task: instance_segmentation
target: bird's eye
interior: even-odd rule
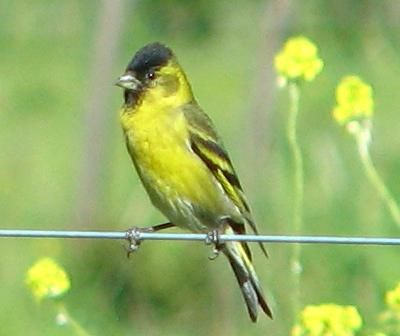
[[[155,72],[153,71],[149,71],[146,76],[148,78],[146,79],[153,80],[154,80],[156,76]]]

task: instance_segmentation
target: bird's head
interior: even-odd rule
[[[147,45],[139,50],[128,65],[124,74],[117,80],[116,85],[122,87],[125,91],[125,103],[135,105],[139,102],[147,101],[151,103],[162,100],[166,104],[180,105],[186,103],[192,99],[192,95],[190,86],[183,71],[177,61],[171,49],[160,43],[156,42]]]

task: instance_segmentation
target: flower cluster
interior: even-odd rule
[[[382,336],[392,336],[400,334],[400,282],[394,289],[387,291],[385,296],[385,300],[387,307],[379,316],[380,327]]]
[[[362,327],[362,320],[357,310],[354,306],[343,306],[332,304],[323,304],[325,305],[311,306],[307,306],[301,313],[299,323],[294,326],[291,335],[294,336],[351,336],[356,334],[354,333]]]
[[[373,91],[370,85],[366,84],[362,79],[357,76],[352,75],[343,78],[336,89],[336,96],[337,104],[333,110],[333,117],[341,125],[345,125],[355,120],[368,120],[372,118],[374,105],[373,98]]]
[[[42,258],[29,268],[26,275],[26,283],[33,295],[37,300],[57,298],[66,293],[70,288],[70,280],[64,269],[59,266],[55,261],[49,258]]]
[[[394,289],[387,292],[385,298],[386,303],[389,308],[394,311],[400,313],[400,282]]]
[[[279,79],[285,83],[288,81],[297,81],[302,80],[309,81],[313,80],[318,73],[323,69],[323,61],[318,56],[318,50],[315,44],[305,37],[303,36],[299,36],[290,39],[286,42],[282,50],[275,56],[275,67],[280,77]]]

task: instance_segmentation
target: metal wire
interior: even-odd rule
[[[227,241],[240,241],[253,242],[276,243],[291,243],[314,244],[335,244],[358,245],[400,245],[400,238],[372,237],[351,237],[329,236],[301,236],[279,235],[227,235],[223,234],[218,237],[220,242]],[[28,230],[6,229],[0,229],[0,238],[58,238],[81,239],[129,239],[129,231],[85,231],[41,230]],[[180,233],[139,232],[137,232],[137,239],[141,241],[148,240],[201,241],[208,242],[210,237],[206,234]]]

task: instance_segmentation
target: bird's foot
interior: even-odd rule
[[[130,255],[134,252],[138,250],[139,246],[142,242],[141,233],[147,233],[156,232],[173,227],[175,227],[175,224],[169,222],[167,223],[160,224],[153,226],[144,228],[134,227],[127,230],[126,235],[126,240],[127,238],[129,244],[127,250],[127,256],[130,257]]]
[[[207,235],[205,241],[206,245],[213,245],[212,256],[211,254],[208,258],[211,260],[215,260],[219,255],[224,245],[220,238],[220,234],[219,230],[215,229],[206,234]]]
[[[141,237],[141,233],[144,232],[148,232],[149,230],[145,228],[134,227],[129,229],[126,232],[126,238],[128,242],[127,253],[127,257],[129,258],[132,253],[137,251],[142,241]]]

